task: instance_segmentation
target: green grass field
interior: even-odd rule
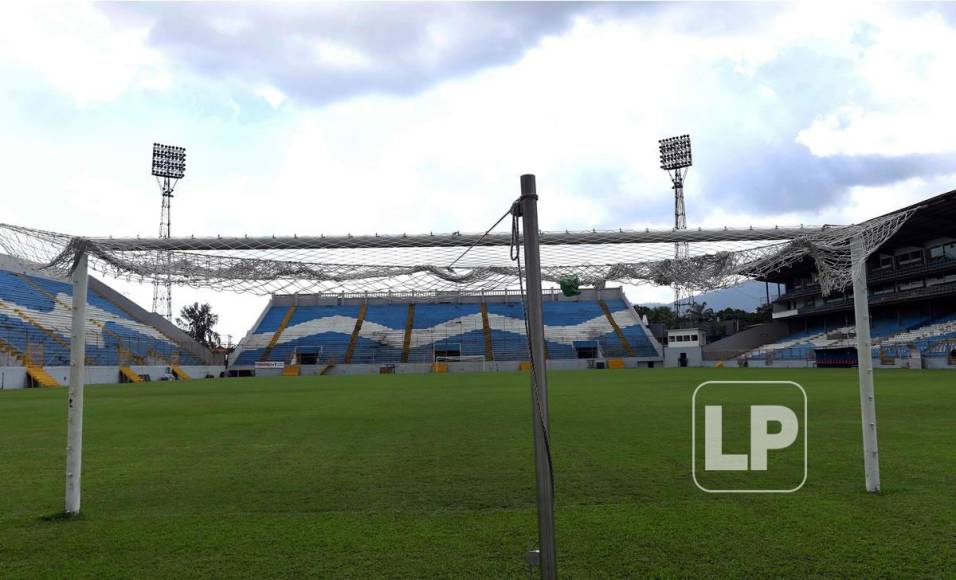
[[[523,555],[536,539],[529,389],[526,374],[490,374],[243,379],[87,387],[82,517],[72,520],[49,518],[63,507],[66,389],[0,392],[0,578],[397,577],[527,577]],[[566,577],[956,577],[956,373],[941,371],[878,371],[876,376],[883,493],[869,496],[864,489],[856,370],[664,369],[551,373],[552,442],[555,461],[559,574]],[[709,379],[790,379],[804,384],[809,398],[809,478],[802,490],[790,495],[714,495],[697,490],[690,475],[690,399],[695,386]]]

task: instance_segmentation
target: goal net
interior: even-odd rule
[[[483,363],[488,359],[483,355],[461,355],[441,356],[435,355],[435,362],[479,362]]]
[[[274,293],[343,293],[428,291],[473,292],[517,288],[518,274],[513,249],[524,241],[513,232],[491,231],[481,234],[411,234],[249,238],[231,237],[160,239],[81,237],[0,223],[0,252],[34,263],[56,275],[66,276],[82,253],[88,257],[90,269],[105,276],[146,283],[169,282],[175,285],[264,295]],[[814,261],[824,295],[848,286],[852,276],[851,241],[862,244],[860,263],[898,229],[915,210],[907,210],[858,224],[846,226],[698,229],[686,230],[637,230],[540,232],[541,280],[555,284],[574,278],[582,286],[602,287],[609,282],[637,285],[680,286],[699,293],[772,273],[802,260]],[[687,243],[688,257],[675,258],[674,246]]]
[[[16,225],[0,224],[0,251],[58,276],[72,276],[74,291],[71,338],[71,368],[68,421],[66,514],[79,513],[85,344],[85,318],[88,269],[115,278],[257,294],[319,292],[386,292],[427,291],[474,292],[519,288],[524,292],[524,274],[528,278],[525,326],[529,342],[540,529],[548,528],[553,508],[544,334],[541,301],[541,283],[602,288],[609,282],[674,286],[698,292],[727,286],[748,278],[761,277],[806,260],[815,264],[823,295],[854,285],[867,491],[880,490],[864,262],[917,210],[909,209],[850,226],[668,230],[638,230],[538,232],[534,176],[522,176],[522,195],[493,226],[481,234],[417,234],[322,236],[170,238],[122,238],[74,236]],[[460,355],[442,357],[447,362],[468,360]]]

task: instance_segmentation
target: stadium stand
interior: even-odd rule
[[[956,357],[951,356],[956,344],[956,229],[956,190],[919,203],[913,216],[871,256],[867,263],[867,272],[871,320],[872,356],[880,365],[893,366],[905,359],[908,364],[919,364],[920,359],[939,359],[932,366],[955,366]],[[787,289],[773,304],[773,318],[789,325],[789,335],[744,353],[741,358],[751,361],[784,361],[813,362],[816,350],[854,348],[853,301],[851,292],[823,296],[810,260],[805,260],[766,278],[768,282],[781,284]]]
[[[289,364],[325,364],[329,361],[366,364],[431,363],[440,359],[466,358],[499,361],[520,361],[529,359],[523,308],[517,292],[498,292],[485,295],[459,295],[407,294],[400,296],[378,295],[275,295],[251,332],[242,340],[234,355],[232,366],[239,367],[253,365],[257,362],[274,361]],[[557,291],[547,292],[543,306],[547,355],[549,359],[608,358],[630,358],[661,360],[660,347],[618,288],[598,291],[588,290],[579,297],[567,298]],[[293,308],[294,313],[283,328],[279,321]]]
[[[0,260],[0,366],[23,366],[33,369],[70,365],[70,338],[72,310],[72,284],[42,276],[9,257]],[[117,293],[98,281],[91,280],[88,296],[88,321],[86,339],[86,364],[91,366],[168,365],[207,365],[211,360],[202,358],[202,346],[182,340],[183,335],[174,337],[154,326],[140,321],[151,316],[127,300],[122,304],[116,301]],[[41,371],[30,373],[42,376]]]

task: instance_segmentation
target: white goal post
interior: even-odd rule
[[[809,258],[816,264],[823,294],[852,286],[855,300],[856,331],[866,490],[873,493],[880,490],[875,403],[870,345],[865,263],[869,255],[900,228],[917,209],[910,208],[856,225],[819,227],[551,232],[538,231],[536,186],[533,174],[521,176],[521,196],[485,234],[323,236],[179,238],[85,238],[0,223],[0,251],[73,279],[73,296],[65,512],[79,514],[81,494],[85,336],[88,270],[143,282],[160,281],[200,288],[264,294],[280,292],[363,292],[420,290],[473,292],[521,287],[525,292],[526,325],[530,348],[540,552],[533,557],[541,564],[542,577],[554,577],[553,497],[548,429],[547,382],[541,290],[543,282],[559,283],[572,278],[577,283],[602,287],[606,281],[667,286],[678,284],[692,290],[712,289],[767,275]],[[434,357],[441,362],[483,361],[484,355]],[[690,243],[689,256],[674,258],[673,243]],[[510,215],[512,234],[491,232]]]

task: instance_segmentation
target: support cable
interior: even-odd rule
[[[473,243],[467,248],[453,261],[445,268],[450,269],[468,253],[479,244],[507,217],[514,211],[510,207],[500,218]]]
[[[520,207],[517,200],[512,207],[512,237],[509,252],[512,260],[517,261],[517,274],[521,299],[523,317],[525,326],[532,382],[535,387],[533,393],[536,418],[542,429],[547,462],[550,477],[552,510],[554,506],[554,476],[549,427],[544,418],[544,413],[541,406],[540,395],[537,388],[538,383],[536,379],[537,367],[531,342],[531,334],[527,311],[528,310],[523,280],[524,276],[520,260],[521,238],[519,230]]]

